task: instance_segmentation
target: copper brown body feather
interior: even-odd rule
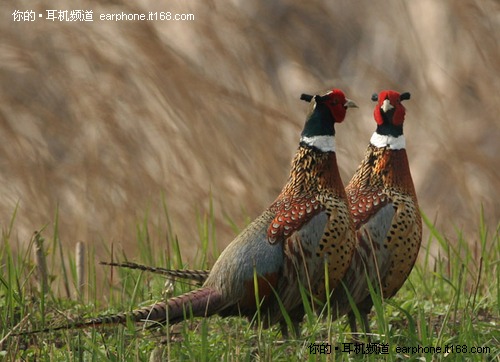
[[[329,284],[331,289],[335,288],[346,271],[352,257],[355,242],[353,225],[349,215],[349,207],[338,169],[336,156],[333,152],[323,153],[313,152],[310,157],[301,156],[302,164],[294,168],[293,182],[289,183],[280,196],[271,207],[279,216],[274,219],[270,228],[277,224],[284,227],[275,229],[283,231],[283,235],[277,234],[274,238],[283,238],[286,231],[294,231],[295,226],[308,220],[313,216],[322,212],[326,213],[328,220],[325,230],[320,230],[323,235],[318,245],[310,245],[296,242],[292,239],[287,240],[288,248],[285,248],[285,253],[289,253],[289,260],[293,260],[297,267],[302,264],[306,267],[300,272],[307,276],[307,279],[302,281],[303,285],[308,286],[314,291],[314,295],[322,300],[326,299],[324,273],[324,263],[326,263],[329,271]],[[308,185],[306,190],[304,185]]]
[[[383,298],[390,298],[398,291],[407,278],[414,264],[420,247],[422,227],[416,196],[410,174],[405,150],[381,149],[369,144],[365,159],[346,188],[347,195],[351,205],[351,211],[357,231],[357,243],[352,263],[343,280],[354,301],[360,304],[368,303],[369,293],[366,274],[375,288],[381,286]],[[344,290],[339,288],[331,297],[339,316],[348,313],[351,309]],[[394,173],[393,167],[399,172]],[[369,310],[371,306],[363,308]]]
[[[367,174],[371,176],[368,181],[369,189],[378,188],[380,196],[376,200],[378,205],[360,214],[365,218],[373,215],[373,210],[390,201],[395,209],[395,214],[392,220],[388,234],[381,246],[388,250],[390,261],[387,272],[382,278],[382,290],[384,298],[390,298],[398,291],[407,278],[415,262],[419,251],[422,235],[422,222],[419,212],[418,203],[405,149],[393,150],[387,148],[380,148],[370,145],[367,151],[367,158],[375,161],[361,164],[360,175]],[[346,188],[352,207],[360,206],[359,195],[367,188],[362,184],[366,182],[366,176],[358,178],[356,174]]]

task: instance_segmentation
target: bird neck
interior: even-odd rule
[[[369,142],[374,146],[380,148],[388,148],[394,150],[405,149],[405,138],[403,134],[397,136],[389,135],[391,134],[384,135],[377,132],[374,132]]]
[[[411,175],[407,154],[405,149],[391,149],[387,147],[378,147],[372,144],[367,147],[365,156],[347,187],[348,190],[357,189],[370,189],[377,187],[384,189],[397,190],[406,194],[415,195],[415,191]]]
[[[379,149],[374,154],[378,153],[375,171],[382,178],[384,186],[391,189],[400,190],[397,192],[408,194],[415,196],[415,190],[410,170],[407,154],[405,149],[400,149],[396,150],[390,149]]]
[[[292,163],[292,167],[290,173],[289,179],[281,194],[293,195],[298,195],[310,192],[314,193],[319,192],[338,193],[339,191],[343,192],[343,186],[339,171],[335,152],[331,151],[327,152],[320,151],[320,149],[314,145],[309,145],[302,141]]]
[[[326,135],[304,136],[304,134],[301,138],[300,143],[310,147],[315,148],[322,152],[335,152],[335,137],[331,135]]]
[[[329,108],[324,103],[315,103],[311,111],[308,115],[303,129],[301,135],[301,141],[309,145],[317,148],[325,152],[330,151],[334,151],[334,143],[335,129],[334,127],[335,121]],[[319,147],[325,147],[324,150]]]

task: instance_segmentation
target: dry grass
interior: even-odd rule
[[[301,92],[313,92],[333,86],[340,87],[360,105],[338,129],[339,157],[345,182],[356,168],[373,129],[371,93],[386,88],[410,92],[406,131],[413,174],[422,209],[446,232],[458,227],[468,233],[476,228],[480,204],[484,206],[486,222],[494,228],[500,219],[500,203],[496,200],[500,184],[500,120],[500,103],[495,98],[500,92],[499,2],[494,0],[432,1],[407,2],[394,0],[375,5],[361,0],[338,2],[313,2],[225,1],[139,1],[80,2],[9,0],[0,5],[6,14],[17,10],[75,9],[94,10],[94,23],[53,22],[37,18],[34,23],[0,22],[0,218],[5,226],[19,203],[14,233],[20,243],[28,243],[33,230],[54,222],[56,208],[59,212],[59,234],[63,242],[72,245],[81,240],[95,244],[97,255],[104,255],[104,243],[117,242],[132,257],[136,251],[136,223],[148,213],[151,224],[160,219],[160,196],[163,191],[185,256],[192,256],[199,247],[195,215],[206,213],[213,197],[219,246],[227,245],[234,233],[225,220],[227,214],[240,226],[245,216],[254,216],[271,202],[284,182],[307,106],[297,99]],[[157,11],[195,14],[193,22],[99,22],[98,14],[123,11],[127,13]],[[160,248],[167,225],[158,225],[155,242]]]

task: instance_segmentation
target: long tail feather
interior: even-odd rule
[[[221,293],[211,288],[201,288],[170,299],[166,302],[161,302],[126,313],[120,313],[112,315],[101,316],[71,323],[67,323],[59,326],[49,327],[39,330],[29,331],[17,333],[16,335],[26,335],[52,331],[95,327],[109,325],[125,324],[129,320],[135,323],[154,323],[163,324],[168,321],[170,323],[177,323],[191,316],[198,317],[207,317],[216,313],[224,307]]]
[[[207,278],[210,271],[208,270],[201,270],[179,269],[168,269],[160,267],[155,267],[129,262],[120,263],[116,262],[102,262],[101,260],[100,264],[109,266],[113,266],[123,268],[135,269],[152,273],[164,275],[175,278],[178,278],[196,281],[196,282],[203,283]]]

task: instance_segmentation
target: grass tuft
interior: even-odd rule
[[[129,310],[161,299],[165,280],[158,276],[127,269],[104,269],[107,274],[116,273],[101,282],[97,282],[95,251],[90,243],[85,251],[86,293],[75,293],[79,284],[75,252],[61,249],[56,224],[50,246],[43,254],[49,266],[45,292],[38,287],[37,270],[33,255],[37,243],[28,241],[23,248],[22,241],[14,239],[15,211],[9,224],[2,231],[2,243],[0,247],[0,355],[5,361],[26,360],[70,361],[75,360],[102,361],[128,361],[173,360],[177,361],[242,360],[286,361],[290,359],[317,361],[358,359],[371,361],[388,360],[478,360],[500,361],[500,293],[499,289],[500,257],[500,228],[487,230],[482,213],[479,219],[476,239],[468,240],[458,231],[451,237],[439,232],[424,214],[424,220],[430,235],[422,247],[419,261],[404,286],[394,298],[384,301],[377,295],[377,286],[370,286],[374,304],[370,319],[372,332],[371,341],[364,340],[354,345],[345,317],[333,322],[330,317],[332,312],[328,306],[322,311],[327,317],[317,318],[306,287],[301,290],[306,314],[300,339],[283,340],[278,325],[268,329],[254,328],[245,319],[212,317],[208,319],[190,318],[183,323],[158,330],[145,330],[133,325],[73,331],[61,331],[29,336],[13,336],[12,332],[41,328],[88,316]],[[148,228],[148,215],[137,227],[137,262],[174,268],[184,267],[179,244],[169,218],[167,205],[163,197],[164,213],[153,237]],[[200,253],[193,268],[206,268],[208,259],[216,257],[213,209],[211,205],[209,215],[199,217]],[[170,281],[170,295],[180,294],[192,288],[189,284]],[[312,353],[314,345],[330,347],[331,354]],[[288,315],[283,314],[291,332],[294,326]],[[433,353],[430,348],[442,348],[440,353]],[[255,318],[259,321],[266,317],[257,313]],[[43,227],[36,235],[42,239]],[[256,284],[256,303],[260,302]],[[112,255],[110,250],[110,259],[123,259]],[[381,348],[387,348],[382,355]]]

